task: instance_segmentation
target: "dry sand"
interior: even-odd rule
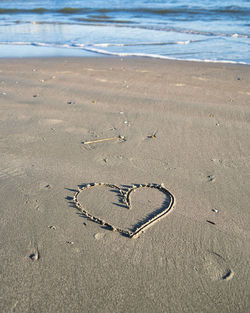
[[[0,159],[1,291],[0,312],[99,312],[103,313],[214,312],[243,313],[250,311],[250,280],[249,276],[250,242],[249,212],[250,160],[250,128],[249,123],[250,75],[249,66],[164,61],[158,60],[101,58],[95,59],[61,58],[55,59],[38,59],[0,60],[0,141],[1,155]],[[149,183],[164,184],[176,200],[174,208],[163,218],[133,240],[81,216],[71,202],[78,186],[94,182],[115,184],[124,190],[133,184]],[[90,214],[126,231],[137,225],[156,209],[162,210],[169,205],[165,194],[154,188],[141,188],[131,196],[131,210],[119,203],[118,195],[107,186],[84,189],[77,199]],[[88,144],[82,142],[124,136],[125,137]]]

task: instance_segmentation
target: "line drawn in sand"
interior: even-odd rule
[[[175,203],[174,196],[165,188],[164,184],[144,184],[134,185],[130,188],[127,188],[126,191],[117,186],[113,184],[103,183],[93,183],[89,184],[86,184],[79,186],[73,197],[73,203],[76,208],[80,211],[79,215],[89,219],[90,220],[97,223],[110,230],[119,232],[123,236],[130,238],[135,238],[144,230],[163,217],[166,216],[173,207]],[[90,188],[94,188],[96,187],[107,187],[116,190],[120,195],[121,201],[127,209],[132,209],[132,203],[131,198],[132,194],[138,190],[144,188],[151,188],[156,189],[166,195],[166,200],[161,208],[155,210],[150,213],[143,219],[134,225],[131,230],[126,230],[115,226],[98,217],[93,215],[88,211],[84,207],[79,201],[79,195]]]

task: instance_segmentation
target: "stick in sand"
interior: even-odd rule
[[[120,139],[120,140],[124,140],[125,137],[123,136],[120,136],[116,137],[106,138],[100,139],[89,141],[84,141],[83,144],[88,144],[101,142],[106,141]]]

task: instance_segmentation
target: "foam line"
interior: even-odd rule
[[[239,62],[228,60],[216,60],[204,59],[206,60],[198,59],[183,59],[166,56],[154,54],[136,53],[127,53],[111,52],[106,50],[93,48],[91,47],[84,47],[83,49],[87,51],[96,53],[100,54],[116,56],[121,57],[140,57],[153,58],[169,60],[175,60],[188,61],[197,62],[216,63],[222,63],[241,64],[249,64],[244,62]]]
[[[75,43],[71,44],[56,44],[52,43],[34,42],[0,42],[0,45],[14,45],[12,46],[18,45],[29,46],[58,48],[65,49],[81,49],[85,50],[89,52],[100,54],[121,57],[139,57],[152,58],[169,60],[188,61],[196,62],[215,63],[220,63],[241,64],[246,65],[250,64],[245,62],[238,62],[230,60],[203,59],[186,58],[184,59],[156,54],[138,53],[111,52],[104,49],[98,49],[94,47],[98,47],[121,46],[130,45],[128,44],[110,44],[106,43],[102,44],[79,44]]]

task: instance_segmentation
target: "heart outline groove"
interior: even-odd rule
[[[80,211],[80,215],[96,223],[113,231],[117,231],[122,235],[129,238],[135,238],[144,230],[160,219],[167,215],[174,206],[175,202],[175,198],[165,187],[163,183],[161,185],[157,184],[146,184],[134,185],[130,188],[124,191],[119,187],[113,184],[105,183],[93,183],[91,184],[86,184],[79,187],[73,197],[73,202],[76,208]],[[133,231],[123,229],[115,226],[109,223],[104,220],[89,213],[82,205],[78,200],[79,195],[84,191],[90,188],[94,188],[95,187],[106,187],[114,189],[119,192],[123,203],[128,209],[132,209],[132,205],[131,198],[132,193],[142,188],[152,188],[164,193],[170,200],[168,206],[159,210],[151,212],[148,217],[138,224]]]

